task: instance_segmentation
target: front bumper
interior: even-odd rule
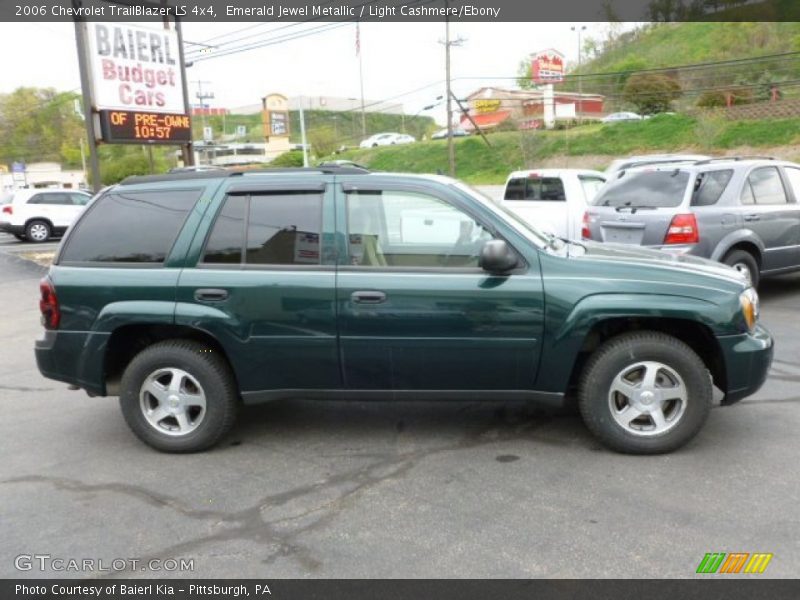
[[[758,324],[754,333],[717,337],[726,364],[727,392],[721,404],[729,405],[755,393],[761,388],[767,377],[774,356],[774,342],[769,330]]]

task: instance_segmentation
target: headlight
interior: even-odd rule
[[[754,331],[760,313],[759,298],[757,293],[753,287],[747,289],[740,294],[740,303],[745,321],[750,332]]]

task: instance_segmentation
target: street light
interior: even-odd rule
[[[582,25],[580,26],[572,26],[571,29],[573,32],[577,32],[578,46],[578,70],[580,71],[582,63],[582,56],[581,33],[587,30],[587,25]],[[580,73],[578,75],[578,91],[579,95],[578,102],[578,122],[582,123],[582,77]]]

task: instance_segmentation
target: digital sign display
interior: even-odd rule
[[[102,141],[109,143],[172,144],[184,144],[190,142],[192,138],[190,117],[186,115],[116,110],[100,110],[100,118]]]

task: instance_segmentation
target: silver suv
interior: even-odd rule
[[[800,165],[767,158],[743,158],[706,159],[690,164],[661,165],[622,171],[602,188],[583,217],[582,238],[605,242],[641,245],[680,254],[690,254],[720,261],[743,272],[756,286],[761,275],[778,274],[800,269]]]

